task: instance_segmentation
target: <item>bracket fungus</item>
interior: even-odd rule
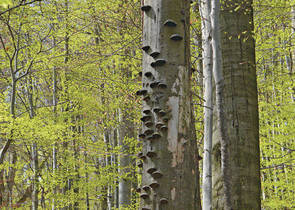
[[[161,178],[163,175],[161,172],[157,171],[156,171],[151,174],[153,178],[158,179],[156,178]]]
[[[151,10],[152,7],[149,5],[143,5],[141,8],[142,11],[147,12],[150,10]]]
[[[161,198],[160,200],[160,204],[167,204],[168,202],[169,201],[165,198]]]
[[[165,125],[164,125],[159,129],[163,132],[168,130],[168,127]]]
[[[166,112],[164,110],[160,110],[158,113],[158,115],[162,117],[166,115]]]
[[[152,82],[150,85],[151,88],[156,88],[158,86],[159,82]]]
[[[150,198],[148,197],[150,196],[146,193],[142,193],[141,195],[140,193],[140,197],[144,199]]]
[[[154,58],[154,59],[158,57],[160,54],[160,52],[155,51],[151,53],[150,56]]]
[[[144,109],[146,110],[143,110],[143,113],[147,115],[151,113],[152,112],[148,109]]]
[[[144,134],[146,135],[150,135],[154,132],[153,131],[152,129],[148,129],[144,131]]]
[[[146,127],[150,127],[154,124],[153,123],[152,121],[148,121],[144,123]]]
[[[150,96],[147,96],[142,99],[147,102],[150,100]]]
[[[161,135],[158,133],[156,132],[152,135],[153,139],[156,139],[161,138]]]
[[[155,60],[155,62],[152,62],[151,65],[153,67],[162,66],[166,64],[166,60],[162,59],[159,59]]]
[[[146,45],[147,46],[143,46],[142,49],[143,50],[146,52],[150,49],[150,46]]]
[[[149,71],[144,74],[144,75],[149,78],[153,76],[151,72],[149,72]]]
[[[152,116],[148,115],[144,116],[141,118],[142,123],[143,122],[144,122],[152,120]]]
[[[164,83],[159,83],[158,87],[160,88],[164,88],[162,89],[167,88],[167,85]]]
[[[147,157],[152,158],[156,156],[156,153],[154,151],[150,151],[148,152],[147,152],[146,156],[149,156]]]
[[[150,187],[148,186],[143,186],[142,189],[146,191],[149,191],[150,189]]]
[[[153,189],[155,189],[160,186],[160,184],[156,182],[152,182],[149,186]]]
[[[157,113],[162,109],[160,107],[156,107],[152,110],[156,113]]]
[[[170,36],[170,39],[174,41],[180,41],[184,38],[180,35],[178,34],[174,34]]]
[[[157,123],[156,124],[156,128],[159,129],[166,124],[163,124],[165,123],[159,122]]]
[[[164,22],[164,26],[172,27],[176,27],[177,26],[176,22],[170,19],[169,19]]]
[[[147,168],[147,173],[151,174],[157,170],[156,168],[149,168],[148,170]]]
[[[142,90],[138,90],[136,93],[136,95],[140,96],[141,95],[146,95],[147,94],[147,90],[143,89]]]

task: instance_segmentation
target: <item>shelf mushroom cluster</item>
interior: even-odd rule
[[[141,120],[143,124],[143,128],[142,133],[139,134],[139,139],[147,144],[144,145],[149,145],[147,151],[141,152],[137,155],[139,159],[137,163],[138,167],[145,168],[147,173],[152,177],[150,185],[145,185],[137,189],[137,192],[140,193],[140,197],[146,202],[150,198],[151,190],[156,191],[157,188],[160,187],[160,179],[164,176],[160,170],[156,166],[152,167],[151,164],[144,166],[148,161],[153,161],[158,158],[157,153],[152,145],[157,141],[161,141],[161,138],[166,134],[168,130],[168,126],[167,124],[169,120],[168,116],[170,111],[166,112],[164,107],[161,107],[152,100],[157,93],[163,93],[168,87],[165,81],[159,80],[150,70],[145,72],[141,72],[139,76],[144,77],[144,80],[149,82],[143,83],[143,88],[137,91],[135,95],[141,96],[144,102],[144,108],[142,114]],[[153,58],[153,60],[150,65],[155,71],[159,67],[165,66],[167,62],[164,58],[161,58],[161,53],[157,51],[152,51],[152,47],[148,45],[145,45],[141,48],[144,52]],[[163,23],[164,27],[177,27],[177,22],[171,19],[168,19]],[[169,39],[176,42],[183,40],[183,37],[179,34],[175,33],[170,35]],[[144,5],[140,8],[144,13],[148,13],[153,10],[152,6],[148,5]],[[162,205],[169,203],[167,198],[160,198],[158,202]],[[142,207],[142,210],[150,210],[150,207]]]

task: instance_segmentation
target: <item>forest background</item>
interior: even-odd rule
[[[1,0],[0,5],[0,91],[0,136],[1,142],[0,163],[0,206],[27,209],[36,204],[45,209],[79,206],[79,209],[96,208],[119,208],[119,198],[118,185],[124,181],[130,183],[131,195],[129,209],[137,209],[139,196],[136,192],[140,178],[139,168],[140,164],[136,155],[141,150],[137,137],[140,126],[141,100],[134,94],[142,86],[140,77],[142,57],[141,43],[142,33],[142,14],[140,0],[69,0],[15,1]],[[294,66],[295,50],[294,46],[295,18],[295,2],[291,0],[255,0],[253,4],[254,10],[254,33],[256,44],[256,66],[258,83],[262,196],[262,204],[264,209],[292,209],[295,205],[294,188],[295,176],[294,172],[295,106]],[[195,123],[199,153],[202,157],[203,139],[203,87],[201,37],[201,22],[197,2],[193,2],[191,14],[191,59],[194,72],[192,76]]]

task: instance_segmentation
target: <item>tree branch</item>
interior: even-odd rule
[[[35,2],[40,2],[43,0],[33,0],[33,1],[25,3],[26,2],[23,2],[19,4],[4,11],[0,12],[0,15],[2,15],[8,12],[9,12],[14,9],[18,8],[22,6],[25,6],[31,4]]]

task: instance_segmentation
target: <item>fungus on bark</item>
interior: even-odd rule
[[[155,189],[159,187],[161,185],[157,182],[152,182],[149,186],[153,189]]]
[[[155,51],[151,53],[150,56],[154,58],[154,59],[158,57],[160,54],[160,52]]]
[[[160,200],[160,204],[167,204],[168,202],[169,201],[165,198],[161,198]]]
[[[144,75],[149,78],[153,76],[151,72],[146,72]]]
[[[170,19],[169,19],[165,21],[164,25],[170,27],[176,27],[177,25],[178,24],[174,21]]]
[[[143,50],[146,52],[150,49],[150,46],[143,46],[142,49]]]
[[[152,167],[152,168],[147,169],[147,173],[151,174],[157,170],[157,169]],[[150,184],[150,186],[151,186],[151,185]]]
[[[154,61],[156,62],[152,62],[151,65],[153,67],[161,66],[165,65],[166,61],[167,60],[162,59],[158,59],[156,60]]]
[[[141,8],[142,11],[147,12],[150,10],[151,10],[152,7],[149,5],[143,5]]]
[[[160,171],[156,171],[151,174],[153,178],[157,179],[162,177],[163,175]]]
[[[174,41],[180,41],[184,38],[180,35],[178,34],[174,34],[170,36],[170,39]]]
[[[140,196],[142,199],[146,199],[150,197],[149,196],[147,193],[144,193],[140,194]]]

